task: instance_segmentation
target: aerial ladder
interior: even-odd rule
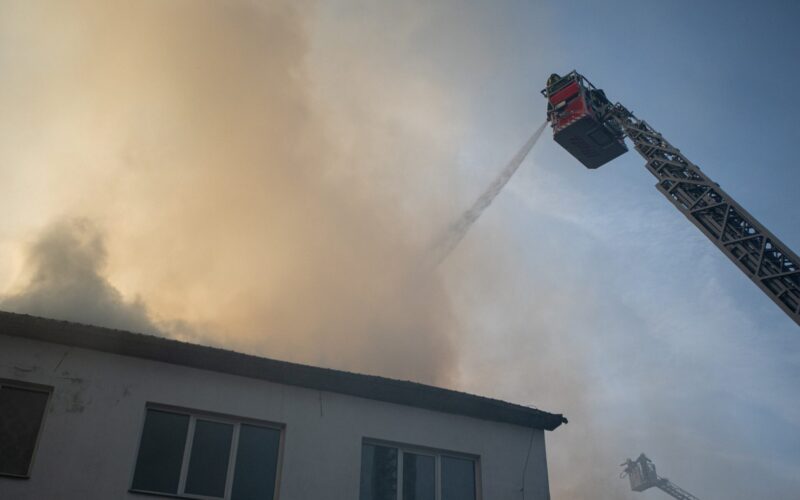
[[[581,75],[573,71],[563,77],[556,74],[551,75],[543,92],[548,101],[547,117],[552,126],[555,140],[589,169],[594,169],[628,151],[624,138],[629,139],[638,153],[644,158],[648,171],[656,177],[658,190],[796,323],[800,326],[800,258],[680,152],[645,121],[638,118],[621,103],[612,104],[601,89],[597,88]]]
[[[655,464],[643,453],[635,460],[628,459],[621,465],[625,468],[620,477],[628,476],[630,482],[630,486],[633,491],[641,492],[653,487],[656,487],[672,497],[681,500],[699,500],[699,498],[684,490],[665,478],[657,476]]]

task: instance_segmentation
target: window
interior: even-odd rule
[[[156,407],[148,407],[146,413],[131,489],[135,491],[185,496],[189,498],[239,500],[271,500],[275,497],[281,432],[277,426]]]
[[[30,476],[32,460],[37,443],[48,400],[52,389],[44,386],[0,380],[0,474],[25,478]]]
[[[477,500],[477,459],[466,456],[406,447],[366,442],[362,445],[360,500]]]

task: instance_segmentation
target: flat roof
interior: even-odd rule
[[[260,357],[223,349],[188,343],[161,337],[20,314],[0,311],[0,334],[65,345],[252,378],[288,385],[343,394],[385,402],[540,429],[553,430],[568,420],[563,415],[550,413],[533,408],[461,392],[413,382],[306,365]]]

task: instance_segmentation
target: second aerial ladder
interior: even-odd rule
[[[699,498],[684,490],[667,479],[657,475],[654,463],[642,453],[636,460],[627,459],[622,465],[625,468],[622,474],[623,477],[627,476],[630,480],[631,490],[640,492],[654,487],[659,489],[674,498],[680,500],[699,500]]]

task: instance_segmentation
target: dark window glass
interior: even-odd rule
[[[412,453],[404,452],[403,457],[403,500],[435,500],[435,460],[433,456],[420,455]]]
[[[442,456],[441,461],[442,500],[475,500],[476,496],[475,473],[475,466],[474,461],[452,457]]]
[[[242,424],[240,429],[232,493],[232,500],[272,500],[274,495],[280,439],[280,430]]]
[[[132,488],[139,490],[168,493],[177,493],[189,421],[190,416],[154,410],[147,410],[136,466]]]
[[[32,457],[49,395],[47,392],[5,386],[0,388],[0,474],[7,474],[21,476],[28,476]]]
[[[397,458],[398,452],[396,448],[365,444],[362,447],[361,481],[360,490],[360,500],[397,500],[397,476],[398,462]]]
[[[224,497],[233,428],[233,425],[197,419],[196,422],[185,488],[185,493],[217,497]]]

